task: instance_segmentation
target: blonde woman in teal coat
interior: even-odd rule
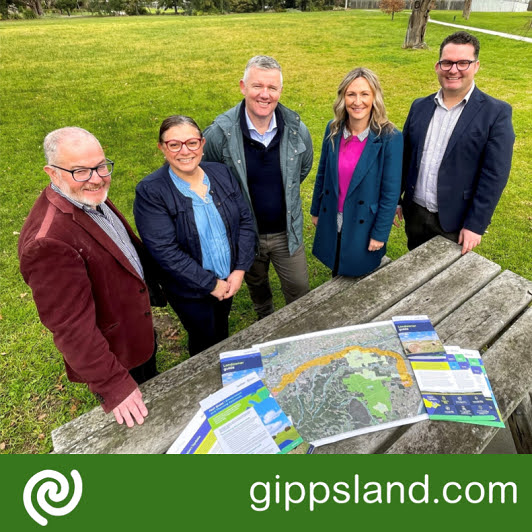
[[[393,221],[400,193],[403,144],[402,135],[387,118],[380,85],[377,76],[368,68],[356,68],[347,74],[339,86],[338,95],[334,104],[334,119],[326,126],[311,208],[312,221],[316,228],[313,253],[317,258],[332,270],[333,275],[360,276],[368,273],[377,268],[386,252],[386,245]]]

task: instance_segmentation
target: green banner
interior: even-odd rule
[[[532,456],[504,455],[458,456],[306,455],[284,456],[181,456],[177,455],[139,456],[4,456],[0,460],[2,468],[2,529],[7,530],[101,530],[147,531],[165,529],[204,530],[217,527],[233,530],[268,530],[297,527],[328,532],[332,526],[402,527],[433,530],[463,530],[466,526],[483,527],[511,526],[516,522],[527,522],[532,498]]]

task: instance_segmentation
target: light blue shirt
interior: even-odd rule
[[[175,174],[171,168],[168,169],[173,182],[176,187],[183,195],[192,199],[194,216],[199,236],[202,254],[202,267],[206,270],[213,272],[220,279],[227,279],[230,273],[230,248],[225,226],[220,214],[213,201],[210,191],[210,182],[207,174],[204,174],[203,184],[207,185],[207,192],[205,198],[201,198],[197,193],[191,190],[190,184]]]
[[[251,121],[248,114],[245,108],[245,117],[251,138],[261,143],[266,147],[269,145],[274,138],[277,132],[277,124],[276,120],[275,111],[273,114],[268,128],[264,134],[260,134],[255,127]]]

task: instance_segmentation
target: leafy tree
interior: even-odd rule
[[[126,14],[131,15],[142,15],[147,13],[147,10],[145,6],[145,0],[126,0],[125,6],[125,10]]]
[[[78,7],[77,0],[55,0],[54,4],[55,8],[60,10],[61,13],[66,12],[68,16],[70,16],[72,11]]]
[[[183,0],[159,0],[158,3],[158,7],[164,10],[170,9],[174,9],[175,14],[178,14],[178,10],[179,8],[183,8]]]
[[[14,3],[31,9],[37,16],[43,16],[44,12],[42,6],[41,0],[18,0],[20,1]]]
[[[231,10],[236,13],[245,13],[254,12],[260,10],[261,5],[260,0],[230,0]]]
[[[395,12],[401,12],[405,7],[405,0],[381,0],[379,3],[380,10],[387,14],[392,14],[392,21],[394,20],[394,16]]]

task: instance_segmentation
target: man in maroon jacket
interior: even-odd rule
[[[20,269],[25,281],[31,288],[41,321],[53,334],[55,344],[63,356],[69,381],[87,383],[90,389],[99,399],[105,412],[113,411],[117,422],[132,427],[135,421],[142,425],[147,412],[138,384],[156,375],[155,357],[156,345],[150,305],[150,294],[159,296],[157,282],[150,281],[153,273],[147,253],[123,216],[107,198],[114,163],[106,158],[99,142],[92,134],[80,128],[68,127],[51,132],[44,140],[44,150],[47,161],[44,170],[52,181],[36,201],[21,231],[19,246]]]

